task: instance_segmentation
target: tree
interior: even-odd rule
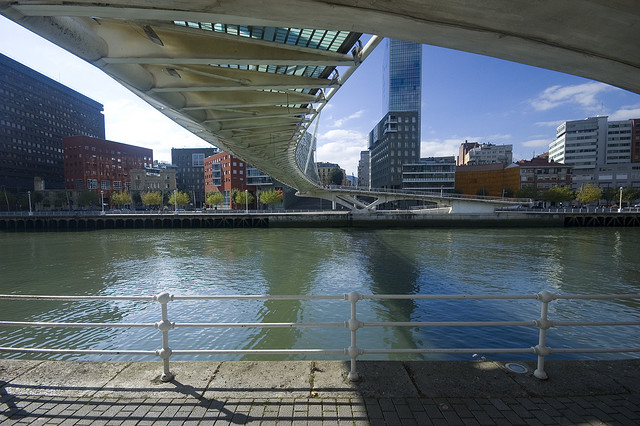
[[[169,198],[168,203],[173,206],[177,205],[176,204],[180,206],[184,206],[190,202],[190,198],[188,193],[181,191],[174,191]]]
[[[487,188],[482,187],[477,190],[476,195],[481,196],[488,196],[489,194],[488,190],[485,189]]]
[[[211,206],[221,205],[219,206],[222,207],[222,204],[224,200],[224,196],[221,192],[217,191],[208,191],[206,199],[206,203]]]
[[[581,188],[577,191],[576,196],[576,200],[582,203],[582,202],[586,203],[597,202],[602,198],[602,190],[601,188],[590,183],[588,183],[581,186]]]
[[[277,204],[282,202],[283,198],[283,190],[277,190],[273,189],[268,191],[264,191],[260,193],[260,202],[264,204],[271,205]]]
[[[99,197],[97,193],[93,191],[89,190],[83,190],[78,196],[78,205],[85,207],[95,206],[99,205]]]
[[[504,189],[503,187],[503,192],[502,196],[505,198],[513,198],[514,194],[515,194],[513,190],[511,188],[505,187]]]
[[[636,188],[631,187],[627,187],[623,189],[623,201],[626,202],[632,202],[639,198],[640,198],[640,191]]]
[[[517,198],[525,198],[529,199],[536,200],[539,198],[539,192],[535,186],[525,186],[518,190],[517,195],[516,193]]]
[[[131,195],[126,191],[122,191],[118,192],[112,193],[111,198],[111,202],[115,205],[120,206],[128,204],[132,203],[131,202]]]
[[[619,197],[619,188],[615,188],[607,187],[609,188],[605,188],[602,192],[602,197],[607,203],[608,204],[612,204],[613,200],[617,200]]]
[[[339,168],[335,167],[331,169],[330,170],[327,176],[328,182],[331,185],[341,185],[344,179],[344,174],[342,170]]]
[[[255,198],[254,197],[252,193],[247,191],[241,191],[237,190],[234,194],[234,202],[239,206],[252,205]]]
[[[160,206],[162,203],[162,192],[158,191],[150,191],[141,194],[141,199],[144,204],[151,207],[156,206]]]
[[[237,194],[240,192],[237,188],[233,188],[230,193],[230,207],[234,209],[234,205],[232,204],[237,204],[236,199]]]
[[[556,185],[551,188],[542,194],[541,199],[554,203],[573,200],[575,197],[573,192],[571,191],[570,187],[564,186],[561,187]]]
[[[31,193],[31,200],[35,210],[35,206],[41,203],[42,203],[45,198],[44,192],[42,191],[35,191]]]

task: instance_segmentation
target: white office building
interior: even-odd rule
[[[549,147],[549,160],[573,166],[572,188],[575,190],[585,183],[592,183],[604,188],[608,187],[629,186],[640,187],[640,163],[634,152],[640,148],[640,120],[609,121],[606,116],[588,118],[584,120],[568,121],[560,125],[556,131],[556,137]]]

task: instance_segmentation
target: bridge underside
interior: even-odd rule
[[[312,121],[335,92],[381,39],[375,36],[363,45],[360,34],[374,34],[486,55],[586,77],[640,93],[640,14],[636,0],[565,0],[561,1],[499,0],[392,0],[383,2],[368,0],[277,0],[266,2],[247,0],[192,0],[185,2],[162,0],[70,0],[0,0],[0,13],[98,67],[172,119],[195,134],[304,193],[319,191],[314,175],[308,171],[310,146],[300,144]]]

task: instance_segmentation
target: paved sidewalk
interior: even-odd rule
[[[102,362],[0,360],[0,425],[13,424],[197,425],[240,424],[263,425],[287,424],[304,425],[518,425],[584,424],[589,425],[640,425],[640,360],[612,361],[548,361],[545,367],[550,379],[542,382],[532,376],[533,363],[519,363],[529,368],[526,373],[511,372],[503,363],[490,361],[468,362],[434,362],[358,361],[358,370],[363,379],[355,384],[347,381],[348,362],[334,361],[258,362],[225,362],[203,361],[170,363],[176,379],[166,383],[159,381],[162,365],[158,362]]]

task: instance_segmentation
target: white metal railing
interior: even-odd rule
[[[349,356],[351,363],[348,378],[353,381],[360,379],[355,366],[358,356],[368,354],[399,354],[524,353],[537,354],[537,365],[534,376],[540,379],[548,378],[544,368],[545,356],[554,353],[623,353],[640,352],[640,345],[635,347],[571,348],[551,348],[546,345],[547,332],[550,328],[565,326],[640,326],[640,321],[555,321],[548,318],[549,303],[555,300],[591,300],[640,299],[640,294],[577,295],[573,294],[556,294],[546,291],[530,295],[366,295],[353,292],[341,295],[310,295],[306,296],[268,295],[175,296],[168,293],[161,293],[154,296],[56,296],[34,295],[0,295],[0,300],[106,301],[135,301],[156,302],[161,305],[161,320],[155,323],[92,323],[0,321],[0,326],[25,327],[125,328],[154,328],[160,331],[162,336],[162,348],[155,350],[95,350],[0,347],[0,352],[17,353],[126,355],[159,356],[163,361],[162,381],[171,381],[173,376],[168,365],[171,355],[272,354],[304,354],[309,355],[340,354]],[[348,320],[341,322],[313,323],[178,323],[169,321],[168,310],[169,302],[194,300],[281,300],[301,301],[306,300],[344,300],[350,303],[350,314]],[[420,322],[416,321],[398,322],[389,321],[375,322],[361,322],[357,316],[357,301],[372,300],[462,299],[469,300],[535,300],[541,303],[541,317],[527,321]],[[169,331],[178,328],[271,328],[342,327],[350,329],[350,346],[342,349],[217,349],[206,350],[202,349],[172,350],[169,344]],[[538,342],[535,346],[520,348],[465,348],[365,349],[357,346],[357,331],[364,327],[510,327],[514,326],[535,327],[539,329]],[[637,345],[639,340],[632,339]]]

